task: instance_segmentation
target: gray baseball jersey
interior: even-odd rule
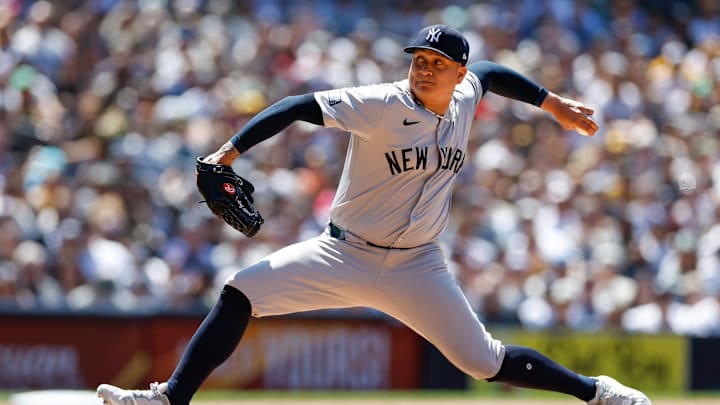
[[[343,129],[352,133],[343,173],[330,215],[334,228],[316,237],[281,249],[252,265],[233,274],[227,283],[245,293],[252,304],[253,316],[258,317],[329,308],[371,307],[398,319],[432,343],[455,365],[475,378],[488,378],[498,373],[504,354],[504,346],[487,332],[447,268],[443,251],[437,239],[448,223],[453,182],[464,163],[471,123],[483,91],[477,76],[469,72],[457,87],[447,112],[443,118],[422,107],[412,96],[407,81],[319,92],[314,95],[322,110],[325,126]]]
[[[410,92],[407,79],[399,82],[314,93],[316,100],[322,108],[326,127],[337,127],[352,134],[344,169],[330,215],[331,221],[367,240],[382,246],[415,247],[436,239],[448,224],[454,178],[465,162],[468,137],[476,108],[482,94],[480,82],[474,74],[468,73],[457,89],[448,110],[443,118],[419,105]]]

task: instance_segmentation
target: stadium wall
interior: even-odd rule
[[[315,316],[264,318],[252,321],[242,342],[227,362],[217,369],[204,384],[204,389],[342,390],[468,389],[468,377],[447,362],[439,352],[405,326],[391,320],[374,317],[356,317]],[[0,390],[76,388],[94,388],[98,383],[106,382],[129,387],[143,387],[150,381],[163,380],[169,376],[202,316],[155,314],[137,316],[17,315],[0,315]],[[672,335],[634,335],[605,332],[592,334],[569,331],[535,332],[514,328],[491,330],[504,341],[533,347],[573,369],[588,375],[606,373],[646,390],[677,391],[720,389],[719,375],[720,339],[690,338]]]

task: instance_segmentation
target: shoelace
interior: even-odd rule
[[[154,397],[159,397],[161,393],[160,390],[160,383],[156,381],[152,383],[150,383],[150,390],[153,394]]]
[[[150,384],[150,390],[133,390],[132,392],[135,397],[142,397],[148,399],[153,399],[158,398],[162,394],[159,390],[159,382],[154,382]]]

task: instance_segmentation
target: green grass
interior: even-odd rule
[[[417,398],[430,399],[434,398],[441,399],[464,398],[511,398],[544,399],[556,397],[561,398],[568,398],[564,395],[550,392],[523,389],[510,391],[495,388],[476,391],[442,390],[410,391],[309,391],[305,390],[287,391],[239,390],[202,390],[196,395],[196,399],[205,400],[233,400],[237,399],[260,400],[285,399],[310,399],[326,400],[342,398],[363,399],[400,399]],[[649,396],[654,399],[692,398],[718,398],[720,404],[720,391],[700,392],[648,392]],[[10,396],[20,391],[0,391],[0,402],[7,402]]]
[[[316,391],[302,390],[280,391],[244,390],[205,390],[198,393],[196,397],[200,399],[212,400],[223,399],[279,399],[289,398],[306,399],[326,399],[349,398],[365,398],[369,399],[394,398],[459,398],[468,397],[472,395],[465,391],[337,391]]]
[[[453,391],[437,390],[415,391],[307,391],[303,390],[291,391],[232,390],[205,390],[198,393],[195,398],[206,400],[260,399],[333,399],[342,398],[365,399],[383,399],[432,398],[442,399],[457,398],[526,398],[530,399],[567,398],[567,395],[550,392],[524,389],[509,391],[498,389],[479,391]],[[663,398],[667,399],[678,398],[720,398],[720,390],[710,392],[648,392],[651,398]]]

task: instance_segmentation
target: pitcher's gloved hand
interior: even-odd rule
[[[253,204],[253,197],[254,187],[250,182],[236,174],[230,166],[203,162],[202,157],[198,157],[196,163],[196,184],[205,201],[212,212],[234,228],[249,237],[253,237],[259,230],[264,221],[262,217]]]

